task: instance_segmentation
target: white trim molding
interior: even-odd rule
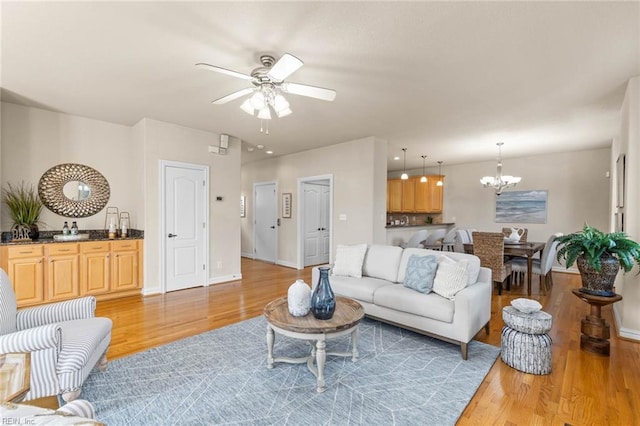
[[[619,311],[617,302],[613,307],[614,319],[616,324],[615,325],[618,332],[618,337],[640,342],[640,330],[636,330],[628,328],[621,326],[622,322]]]

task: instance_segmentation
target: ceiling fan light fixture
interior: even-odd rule
[[[285,117],[291,114],[292,114],[292,110],[288,108],[287,108],[283,110],[275,110],[277,117],[280,118]]]
[[[255,114],[255,110],[251,102],[251,98],[248,99],[247,99],[241,104],[240,108],[248,114],[254,116]]]
[[[273,117],[271,117],[271,113],[268,106],[263,107],[265,108],[260,109],[257,116],[260,119],[265,120],[269,120]]]
[[[266,107],[266,100],[264,95],[261,90],[257,90],[254,94],[250,99],[251,103],[254,108],[254,109],[261,110]]]

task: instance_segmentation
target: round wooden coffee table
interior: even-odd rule
[[[358,340],[358,324],[364,316],[364,310],[358,302],[342,296],[336,296],[336,307],[333,317],[328,320],[318,320],[310,313],[303,317],[295,317],[290,314],[286,297],[279,298],[266,305],[264,309],[264,315],[268,323],[267,328],[267,368],[273,368],[275,362],[281,362],[298,364],[306,362],[309,369],[317,379],[317,392],[325,391],[324,368],[327,355],[347,357],[351,356],[354,363],[358,358],[357,344]],[[275,336],[274,332],[286,336],[311,342],[312,348],[309,356],[299,358],[283,357],[273,357],[273,351]],[[343,336],[351,334],[352,352],[326,352],[326,340]]]

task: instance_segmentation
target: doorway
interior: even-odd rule
[[[298,246],[298,269],[309,266],[329,263],[332,244],[333,180],[332,175],[324,175],[298,179],[298,186],[299,199],[298,204],[299,217],[298,230],[299,239]]]
[[[265,182],[263,183],[254,183],[254,259],[260,260],[271,263],[276,263],[277,243],[277,187],[275,182]]]
[[[208,186],[209,166],[184,163],[161,161],[161,247],[164,263],[163,290],[166,292],[207,285],[208,257]]]

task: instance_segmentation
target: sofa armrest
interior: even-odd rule
[[[48,304],[29,308],[19,309],[17,313],[17,329],[23,330],[48,324],[73,320],[93,318],[95,314],[96,301],[94,296],[89,296],[72,300]]]
[[[62,339],[62,327],[57,324],[50,324],[0,336],[0,353],[32,352],[52,348],[57,348],[57,352],[61,351]]]
[[[464,342],[469,342],[481,328],[487,324],[491,318],[491,297],[492,287],[491,282],[476,282],[456,294],[454,300],[454,324],[460,340]]]

